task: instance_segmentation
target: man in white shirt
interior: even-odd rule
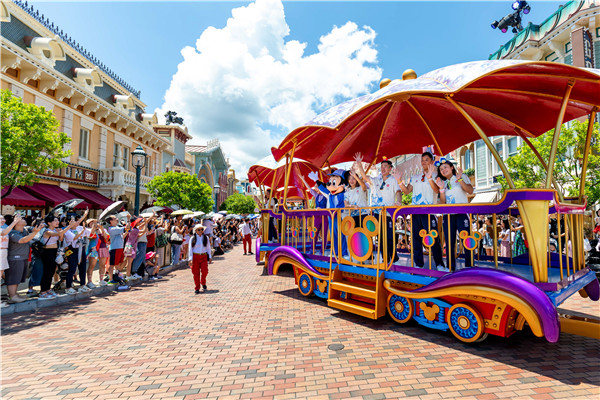
[[[214,220],[210,219],[207,218],[202,220],[202,224],[205,228],[205,232],[204,232],[207,236],[212,237],[213,235]]]
[[[434,163],[434,156],[429,152],[423,152],[421,159],[421,164],[423,169],[423,173],[412,176],[407,186],[404,181],[400,183],[400,187],[404,194],[412,193],[412,205],[427,205],[434,204],[440,189],[435,182],[437,175],[436,169]],[[437,225],[437,218],[428,214],[414,214],[411,216],[412,224],[412,244],[414,257],[414,261],[417,267],[423,268],[424,265],[422,237],[420,235],[421,230],[427,231],[434,230],[439,231]],[[429,250],[433,255],[434,260],[437,266],[443,266],[443,258],[439,238],[439,234],[433,246]]]
[[[372,178],[366,175],[362,165],[362,156],[360,152],[355,155],[355,160],[362,179],[370,184],[370,207],[391,207],[401,204],[401,200],[396,200],[401,197],[401,190],[395,177],[391,175],[393,167],[392,162],[388,160],[383,160],[380,164],[380,168],[381,174],[376,177]],[[386,216],[386,242],[388,262],[398,260],[398,256],[396,252],[394,222],[388,213]],[[373,216],[379,220],[379,214],[374,213]],[[380,229],[380,237],[383,237],[383,229]],[[379,243],[383,243],[380,239]],[[384,252],[380,251],[381,255]]]
[[[246,218],[242,224],[240,224],[239,228],[239,232],[242,234],[243,240],[244,255],[250,255],[255,254],[250,250],[252,250],[252,246],[251,231],[249,223],[249,220]],[[246,247],[248,244],[248,251],[246,251]]]
[[[195,285],[195,293],[198,294],[207,290],[206,279],[208,272],[208,264],[212,264],[212,251],[209,238],[205,233],[205,227],[198,223],[194,228],[194,233],[190,243],[188,261],[193,274]]]

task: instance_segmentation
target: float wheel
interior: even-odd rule
[[[409,321],[413,316],[414,310],[414,306],[412,301],[404,297],[393,294],[390,294],[388,297],[387,304],[388,312],[392,319],[399,323],[405,323]]]
[[[298,279],[298,286],[300,293],[304,296],[308,296],[312,295],[314,290],[314,286],[313,279],[307,274],[303,272],[304,273],[301,273]]]
[[[476,309],[466,304],[459,303],[452,306],[448,312],[448,325],[453,335],[460,340],[467,343],[471,343],[479,340],[482,336],[484,332],[484,323],[482,317]]]
[[[477,338],[476,342],[480,343],[478,342],[483,342],[488,336],[488,332],[484,332],[482,336],[478,339]]]

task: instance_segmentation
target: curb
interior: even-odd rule
[[[37,298],[30,299],[21,303],[11,304],[5,307],[1,308],[0,313],[3,316],[15,313],[26,312],[34,312],[40,309],[88,299],[95,296],[107,294],[113,292],[117,292],[117,285],[109,285],[105,286],[99,286],[87,292],[79,293],[79,292],[74,295],[60,294],[55,298],[47,300],[40,300]],[[174,266],[167,266],[160,269],[160,273],[166,274],[178,269],[185,267],[187,267],[187,262],[182,262]],[[143,279],[129,280],[128,283],[132,287],[149,280],[145,275]]]

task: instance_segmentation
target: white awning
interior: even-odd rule
[[[491,203],[496,201],[498,195],[498,191],[494,191],[490,192],[486,192],[476,193],[474,197],[471,202],[472,203]]]

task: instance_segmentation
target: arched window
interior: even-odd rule
[[[467,149],[464,154],[464,168],[465,170],[471,168],[472,168],[471,161],[471,151],[468,149]]]

